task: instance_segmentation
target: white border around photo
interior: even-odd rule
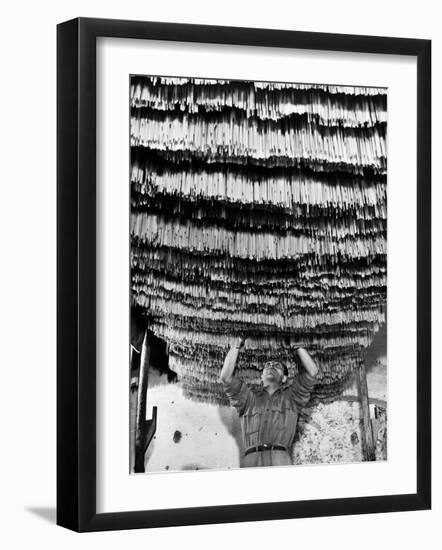
[[[105,512],[352,497],[416,493],[416,127],[416,62],[413,57],[203,44],[102,38],[97,44],[97,327],[97,513]],[[384,87],[388,87],[387,125],[388,161],[387,191],[388,201],[387,239],[388,245],[388,312],[387,343],[388,373],[388,461],[376,463],[299,466],[293,467],[130,475],[129,470],[129,157],[129,74],[163,75]]]

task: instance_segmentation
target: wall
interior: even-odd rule
[[[1,34],[2,70],[1,102],[2,198],[0,202],[0,234],[2,257],[0,300],[2,312],[0,358],[2,380],[0,405],[2,429],[2,452],[0,458],[1,507],[2,527],[0,538],[3,547],[10,549],[26,548],[42,544],[48,549],[62,548],[68,550],[81,546],[84,550],[105,546],[108,550],[141,545],[151,548],[225,548],[231,545],[264,548],[280,544],[331,550],[348,548],[371,549],[375,546],[408,549],[437,547],[442,517],[441,487],[442,435],[440,424],[442,409],[439,390],[442,385],[440,335],[442,331],[442,286],[434,284],[434,349],[433,353],[434,421],[434,511],[220,525],[78,535],[54,526],[55,484],[55,114],[55,23],[81,15],[85,16],[292,29],[315,31],[433,38],[434,155],[433,190],[434,231],[433,266],[435,282],[441,279],[441,228],[442,171],[438,156],[441,150],[442,45],[440,3],[433,0],[390,2],[374,0],[368,3],[356,3],[352,0],[259,3],[248,1],[225,0],[222,4],[199,1],[140,2],[108,0],[51,2],[47,0],[36,2],[26,1],[4,3],[2,10],[3,29]]]
[[[225,469],[238,468],[242,446],[239,419],[234,408],[198,402],[185,398],[180,384],[167,384],[166,375],[160,376],[154,371],[150,371],[149,382],[152,386],[148,390],[147,400],[148,406],[146,417],[150,418],[152,407],[158,406],[156,433],[149,446],[145,458],[146,472],[188,470]],[[131,402],[133,420],[135,407],[136,393],[133,392]]]

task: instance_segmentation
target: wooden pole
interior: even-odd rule
[[[365,461],[375,461],[375,445],[370,417],[369,399],[368,392],[365,362],[363,362],[358,369],[357,367],[357,383],[361,409],[362,423],[362,452]]]
[[[147,332],[146,332],[143,342],[141,354],[138,383],[135,436],[135,458],[134,473],[145,473],[145,468],[144,461],[147,448],[156,430],[157,411],[157,407],[153,407],[152,420],[146,420],[147,402],[148,375],[150,355],[150,344]]]

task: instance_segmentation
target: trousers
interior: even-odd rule
[[[291,456],[288,451],[280,450],[268,450],[264,451],[254,452],[242,457],[241,468],[250,467],[257,467],[280,466],[285,466],[293,464]]]

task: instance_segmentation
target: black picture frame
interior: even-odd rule
[[[58,24],[57,34],[57,274],[57,524],[78,532],[294,518],[430,509],[431,504],[431,171],[431,40],[348,35],[247,28],[82,18]],[[416,493],[366,497],[201,507],[110,513],[96,513],[96,238],[96,37],[110,37],[238,45],[295,48],[330,51],[405,55],[417,57],[417,357],[417,489]]]

